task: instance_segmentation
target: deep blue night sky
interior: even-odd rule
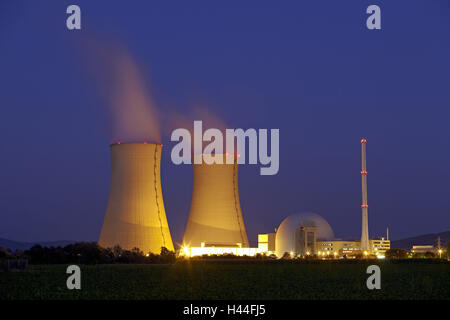
[[[149,1],[1,1],[0,9],[0,237],[21,241],[68,240],[97,240],[106,208],[110,173],[108,108],[89,76],[80,47],[85,38],[93,37],[117,41],[134,56],[149,83],[159,111],[172,110],[183,112],[198,104],[205,105],[233,128],[280,128],[280,170],[277,176],[259,176],[259,166],[240,166],[240,189],[241,203],[249,239],[255,243],[257,233],[271,232],[289,214],[311,210],[326,218],[339,238],[360,237],[361,222],[360,137],[368,137],[368,167],[369,230],[371,236],[382,236],[389,225],[392,239],[450,230],[450,89],[450,5],[448,0],[398,1],[189,1],[153,4]],[[169,161],[172,144],[165,134],[162,173],[165,206],[174,241],[182,238],[189,210],[192,187],[192,167],[176,166]],[[365,27],[366,7],[377,3],[382,9],[382,31],[370,31]],[[82,31],[66,30],[66,6],[77,3],[82,9]]]

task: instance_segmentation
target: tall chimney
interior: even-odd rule
[[[99,244],[104,247],[111,247],[118,245],[124,249],[138,248],[146,254],[150,252],[158,255],[161,251],[161,247],[165,247],[169,250],[174,250],[163,202],[160,175],[160,166],[162,145],[150,143],[117,143],[111,145],[111,156],[112,168],[110,192],[107,208],[99,240]]]
[[[361,250],[369,253],[370,251],[369,241],[368,222],[368,214],[367,191],[367,179],[366,156],[366,147],[367,141],[364,137],[361,141],[362,161],[362,168],[361,172],[362,182],[362,202],[361,206],[362,210],[362,222],[361,245]]]

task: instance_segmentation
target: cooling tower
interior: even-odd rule
[[[119,143],[111,145],[111,158],[112,168],[110,192],[104,222],[100,236],[99,244],[104,247],[111,247],[118,245],[125,249],[139,248],[146,254],[150,252],[159,254],[162,246],[172,251],[174,249],[167,221],[163,202],[160,175],[160,166],[162,145],[147,143]]]
[[[203,164],[193,164],[194,175],[193,180],[193,192],[188,222],[186,228],[183,240],[183,244],[191,247],[201,247],[202,243],[206,246],[231,247],[236,246],[249,247],[248,240],[240,206],[238,187],[238,165],[236,155],[222,155],[224,164],[206,164],[203,160]],[[230,160],[231,164],[226,164],[226,159]]]

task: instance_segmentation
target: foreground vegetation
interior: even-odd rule
[[[450,264],[445,262],[439,263],[423,259],[415,263],[381,261],[340,261],[244,260],[218,259],[202,260],[178,260],[175,264],[143,265],[117,264],[103,265],[81,265],[82,290],[67,290],[66,285],[67,276],[66,271],[67,265],[30,265],[26,271],[18,272],[0,272],[0,299],[224,299],[228,300],[235,299],[450,299],[448,287],[450,280]],[[381,267],[381,290],[368,290],[366,286],[367,275],[366,270],[367,266],[375,263]]]

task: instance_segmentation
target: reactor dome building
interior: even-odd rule
[[[334,233],[331,227],[326,220],[319,215],[311,212],[307,212],[290,215],[282,221],[276,232],[275,241],[275,252],[278,257],[282,257],[286,252],[292,255],[303,255],[314,254],[316,251],[316,241],[321,240],[334,240]]]
[[[174,250],[165,211],[162,194],[160,168],[162,144],[149,143],[119,143],[111,144],[111,162],[112,166],[110,191],[107,208],[99,240],[99,244],[104,247],[113,247],[117,245],[128,250],[138,248],[146,254],[150,252],[158,255],[161,251],[161,246],[170,250]]]

